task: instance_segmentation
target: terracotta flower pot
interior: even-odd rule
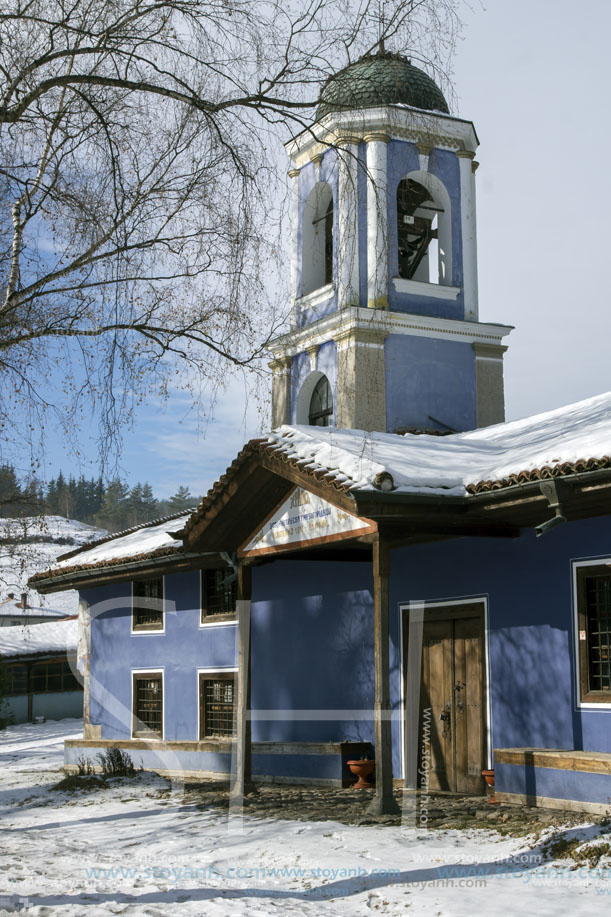
[[[494,769],[485,769],[481,772],[487,785],[493,793],[489,796],[488,803],[496,803],[494,794],[495,778],[495,774]]]
[[[364,759],[362,760],[357,760],[347,761],[347,764],[354,775],[358,777],[357,781],[353,786],[354,789],[372,788],[372,784],[367,779],[371,774],[375,767],[375,760]]]
[[[484,769],[481,773],[484,778],[486,783],[488,787],[494,788],[495,782],[495,774],[494,769]]]

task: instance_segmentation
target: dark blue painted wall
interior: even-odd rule
[[[462,431],[476,428],[475,355],[470,343],[413,336],[390,334],[385,343],[386,379],[386,430],[393,432],[400,428],[415,427],[422,429],[445,429],[442,425],[432,421],[431,416],[455,430]]]
[[[444,601],[469,596],[488,597],[492,722],[492,747],[540,747],[578,749],[611,752],[611,710],[579,709],[575,693],[575,658],[573,632],[572,560],[611,556],[611,518],[602,518],[565,524],[538,539],[531,530],[518,539],[462,539],[394,551],[392,558],[391,589],[391,624],[393,659],[398,674],[399,634],[399,605],[412,600]],[[394,704],[399,704],[399,679],[393,680]],[[399,733],[396,729],[395,750],[399,748]]]
[[[503,792],[534,797],[544,797],[562,800],[574,800],[599,803],[608,807],[611,800],[611,777],[607,774],[544,768],[525,767],[521,765],[512,765],[502,764],[495,767],[495,787],[501,788]]]
[[[200,595],[199,572],[190,572],[165,576],[165,634],[131,634],[131,583],[85,591],[82,595],[91,605],[91,665],[92,671],[90,713],[91,723],[102,725],[102,738],[131,738],[131,669],[164,669],[165,740],[197,740],[197,668],[226,667],[236,665],[236,627],[232,624],[224,626],[210,625],[200,626]]]
[[[252,632],[252,705],[254,710],[295,711],[324,711],[312,718],[287,720],[281,713],[268,720],[256,720],[253,726],[253,741],[372,741],[372,713],[374,696],[372,575],[370,563],[328,563],[277,561],[254,570],[253,587]]]
[[[252,613],[252,705],[254,710],[324,711],[309,718],[288,720],[283,716],[253,722],[253,741],[372,741],[373,677],[372,583],[370,563],[339,564],[276,561],[255,570]],[[87,591],[83,596],[90,603],[92,616],[92,676],[90,710],[91,722],[102,725],[102,738],[129,738],[131,734],[131,670],[137,668],[164,669],[165,740],[197,740],[197,668],[234,666],[236,626],[199,626],[199,580],[197,572],[165,576],[166,604],[175,602],[175,610],[166,611],[165,634],[131,635],[131,584]]]
[[[531,531],[516,539],[461,539],[399,549],[392,553],[390,598],[391,626],[391,701],[393,708],[393,765],[396,776],[401,773],[401,690],[400,605],[416,601],[440,602],[469,597],[487,598],[492,747],[553,747],[611,752],[611,710],[578,708],[575,693],[571,561],[611,556],[611,519],[602,518],[563,525],[539,539]],[[372,582],[370,563],[303,562],[275,561],[254,569],[252,620],[252,672],[253,740],[258,741],[373,741],[372,715],[374,692]],[[166,634],[140,636],[130,634],[130,584],[88,591],[85,596],[92,605],[92,723],[102,723],[102,738],[129,738],[131,725],[131,668],[164,668],[166,739],[197,739],[197,668],[235,665],[235,627],[199,627],[199,580],[197,572],[166,576],[166,600],[176,604],[166,615]],[[298,711],[295,717],[282,711]]]

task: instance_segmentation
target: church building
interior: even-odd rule
[[[475,191],[477,135],[472,122],[452,116],[436,83],[402,55],[382,51],[362,58],[330,78],[321,93],[315,122],[287,144],[292,188],[291,329],[273,342],[271,434],[247,444],[194,511],[150,523],[70,553],[30,581],[41,593],[76,587],[80,594],[80,664],[85,690],[84,738],[65,743],[68,769],[114,745],[129,751],[135,763],[178,778],[231,774],[238,799],[256,781],[349,785],[348,760],[375,757],[374,813],[396,812],[402,788],[484,795],[483,771],[494,770],[496,799],[605,812],[611,795],[611,393],[521,421],[504,423],[503,358],[511,325],[479,322]]]

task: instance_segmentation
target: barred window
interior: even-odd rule
[[[133,631],[156,631],[163,630],[164,623],[163,608],[163,577],[157,577],[144,580],[133,581]]]
[[[7,666],[7,695],[22,695],[28,693],[28,668],[26,664],[11,664]]]
[[[202,620],[209,617],[230,616],[235,616],[237,592],[237,577],[232,568],[227,567],[202,570],[202,609],[201,616]]]
[[[237,686],[235,682],[235,673],[229,674],[200,674],[200,738],[205,738],[218,736],[225,737],[234,736],[236,731],[236,712]]]
[[[31,672],[31,693],[48,693],[81,690],[81,686],[71,669],[69,662],[65,661],[47,661],[33,664]]]
[[[161,673],[138,673],[133,675],[133,737],[149,737],[153,736],[161,738],[163,730],[163,686]]]
[[[584,566],[577,569],[578,590],[579,642],[581,698],[588,701],[611,702],[611,569],[606,566]]]

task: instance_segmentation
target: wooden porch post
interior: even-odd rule
[[[238,583],[236,608],[238,620],[238,683],[236,719],[236,775],[231,791],[232,798],[239,799],[246,794],[254,791],[251,774],[251,731],[250,708],[251,699],[250,650],[250,630],[252,575],[251,568],[239,561],[238,570]]]
[[[375,732],[376,790],[368,811],[372,814],[393,814],[401,812],[393,794],[392,761],[392,742],[390,712],[389,661],[389,585],[390,557],[388,545],[379,534],[373,543],[374,613],[375,683],[375,700],[374,704]]]

